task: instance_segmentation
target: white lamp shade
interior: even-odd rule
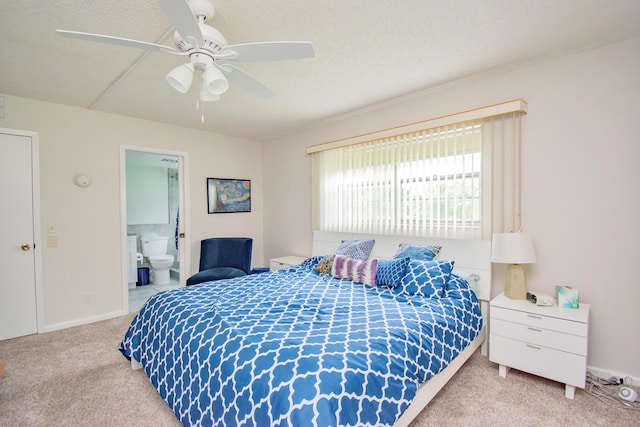
[[[211,94],[219,95],[227,91],[229,84],[227,80],[220,70],[216,67],[212,65],[208,65],[205,70],[203,74],[203,79],[207,89]]]
[[[495,263],[518,264],[533,263],[537,262],[532,238],[529,233],[519,232],[513,233],[494,233],[492,240],[492,255],[491,260]]]
[[[194,65],[190,63],[186,63],[179,66],[175,68],[167,75],[166,80],[171,86],[173,88],[177,91],[184,94],[188,91],[192,83],[194,71]]]
[[[220,96],[216,94],[211,93],[207,88],[207,87],[204,81],[202,81],[200,89],[200,100],[206,102],[214,101],[218,101],[220,98]]]

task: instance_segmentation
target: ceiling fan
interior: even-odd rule
[[[231,64],[231,61],[243,62],[260,61],[293,60],[313,57],[315,53],[312,43],[301,41],[284,41],[262,42],[228,45],[225,38],[218,30],[204,23],[215,15],[215,9],[210,0],[157,0],[175,29],[174,40],[176,48],[142,41],[99,34],[62,30],[56,30],[59,35],[76,39],[101,42],[129,47],[159,50],[166,53],[188,57],[188,62],[179,65],[167,74],[166,79],[170,86],[181,93],[185,93],[190,89],[195,72],[199,72],[201,76],[199,99],[203,101],[215,101],[220,99],[220,95],[226,92],[231,82],[261,97],[268,98],[275,95],[273,91],[252,76]]]

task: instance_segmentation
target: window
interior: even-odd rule
[[[472,122],[434,129],[339,148],[322,152],[319,159],[320,214],[320,229],[330,231],[436,236],[460,236],[471,237],[480,235],[482,222],[481,147],[481,123]]]
[[[520,184],[520,118],[527,109],[525,100],[515,100],[376,132],[307,147],[307,153],[312,154],[313,176],[313,228],[326,231],[472,239],[490,239],[493,232],[518,229],[521,221]]]

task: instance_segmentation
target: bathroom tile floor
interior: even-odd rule
[[[159,292],[172,289],[176,289],[180,287],[178,281],[172,279],[171,284],[155,285],[151,284],[143,286],[137,286],[133,289],[129,289],[129,312],[138,312],[140,309],[149,298]]]

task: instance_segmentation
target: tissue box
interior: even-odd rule
[[[576,309],[579,308],[579,295],[578,290],[569,286],[559,285],[555,287],[556,291],[556,296],[557,302],[559,307],[568,308],[572,308]]]

